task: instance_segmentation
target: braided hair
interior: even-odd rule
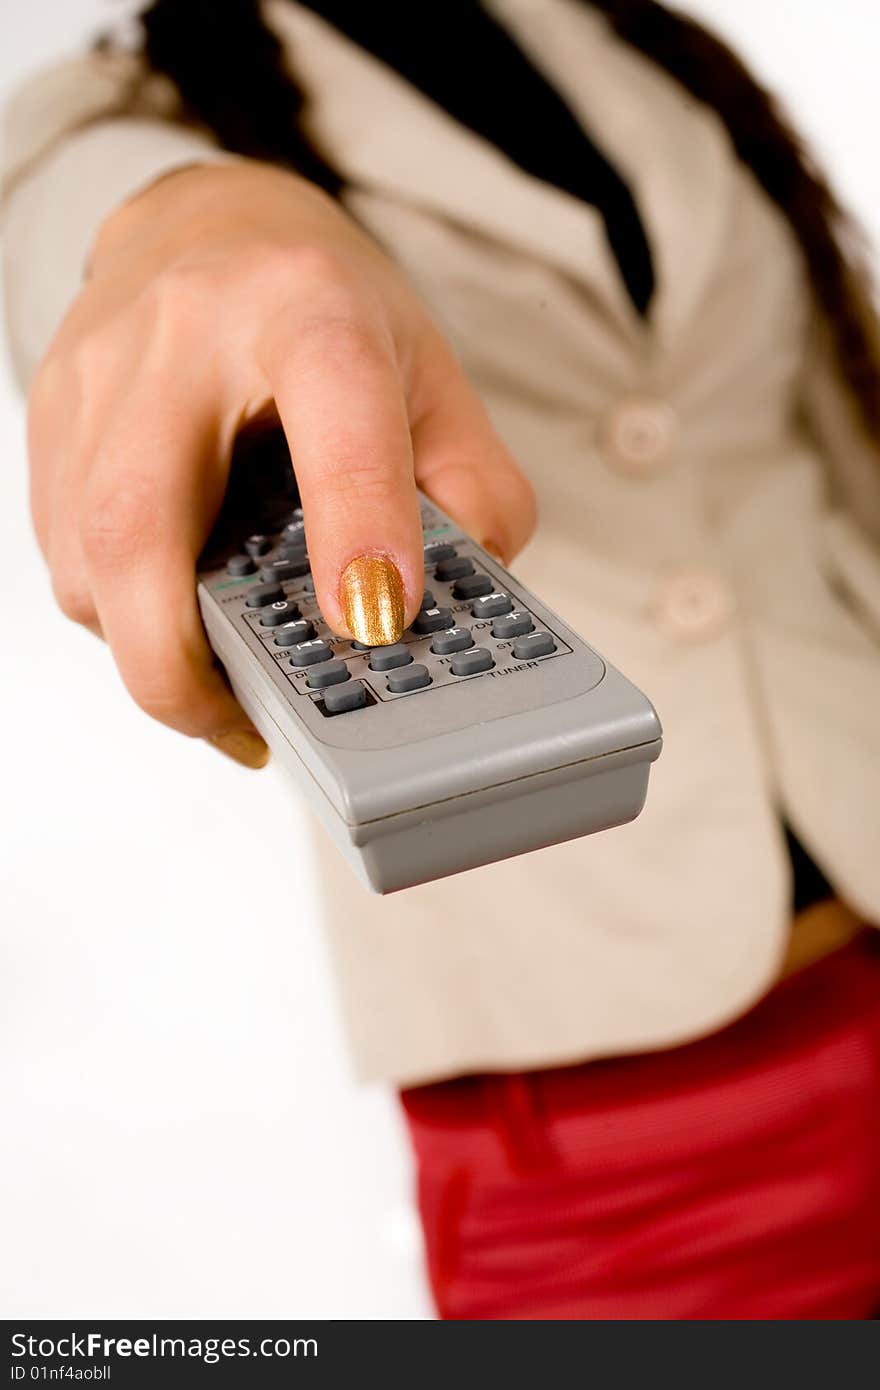
[[[669,73],[690,94],[718,114],[738,156],[788,222],[801,249],[814,296],[828,324],[838,367],[870,436],[880,445],[880,332],[871,297],[867,263],[860,234],[772,94],[760,84],[730,47],[694,20],[654,0],[583,0],[602,12],[618,37]],[[259,0],[155,0],[140,14],[144,54],[150,67],[174,81],[188,115],[213,130],[222,145],[243,155],[290,166],[335,196],[344,182],[304,133],[303,114],[308,97],[285,63],[281,43],[261,19]]]

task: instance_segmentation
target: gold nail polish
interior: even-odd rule
[[[399,641],[404,628],[404,592],[402,579],[396,566],[388,557],[379,555],[363,555],[352,560],[343,571],[340,582],[340,601],[346,623],[355,640],[369,646],[385,645]]]
[[[255,731],[243,729],[230,731],[212,736],[209,742],[220,751],[239,763],[252,769],[262,768],[269,761],[269,748],[259,734]]]

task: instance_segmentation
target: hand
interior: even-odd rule
[[[127,688],[144,711],[186,734],[206,737],[242,760],[259,766],[267,753],[212,659],[195,600],[194,565],[222,501],[233,440],[245,422],[277,410],[290,446],[307,521],[307,538],[318,602],[333,630],[373,645],[397,640],[418,609],[424,578],[417,484],[479,540],[508,558],[527,540],[535,521],[532,490],[502,445],[444,341],[402,275],[329,197],[290,173],[244,161],[176,171],[116,211],[100,230],[86,284],[59,329],[31,388],[29,415],[33,515],[59,604],[68,616],[107,638]]]

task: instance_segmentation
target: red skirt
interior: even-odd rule
[[[873,931],[782,983],[747,1016],[707,1039],[665,1052],[524,1074],[469,1077],[409,1090],[402,1097],[416,1155],[419,1199],[432,1287],[440,1316],[457,1319],[867,1319],[880,1313],[880,951]]]

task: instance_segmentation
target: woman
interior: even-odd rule
[[[332,850],[319,846],[331,937],[358,1073],[404,1086],[433,1291],[443,1317],[867,1318],[880,1307],[880,960],[869,924],[880,922],[877,795],[880,691],[880,352],[862,271],[836,201],[772,103],[729,51],[689,20],[644,0],[448,0],[438,12],[353,2],[204,4],[161,0],[144,13],[142,54],[101,53],[31,84],[13,111],[6,231],[11,342],[29,391],[34,518],[62,609],[109,640],[127,687],[147,712],[256,766],[266,752],[212,666],[193,598],[193,564],[222,497],[232,440],[245,422],[278,412],[294,454],[319,602],[334,629],[369,643],[393,641],[416,611],[424,580],[414,483],[509,561],[541,523],[516,572],[649,692],[664,720],[667,747],[636,825],[374,902],[341,875]]]

